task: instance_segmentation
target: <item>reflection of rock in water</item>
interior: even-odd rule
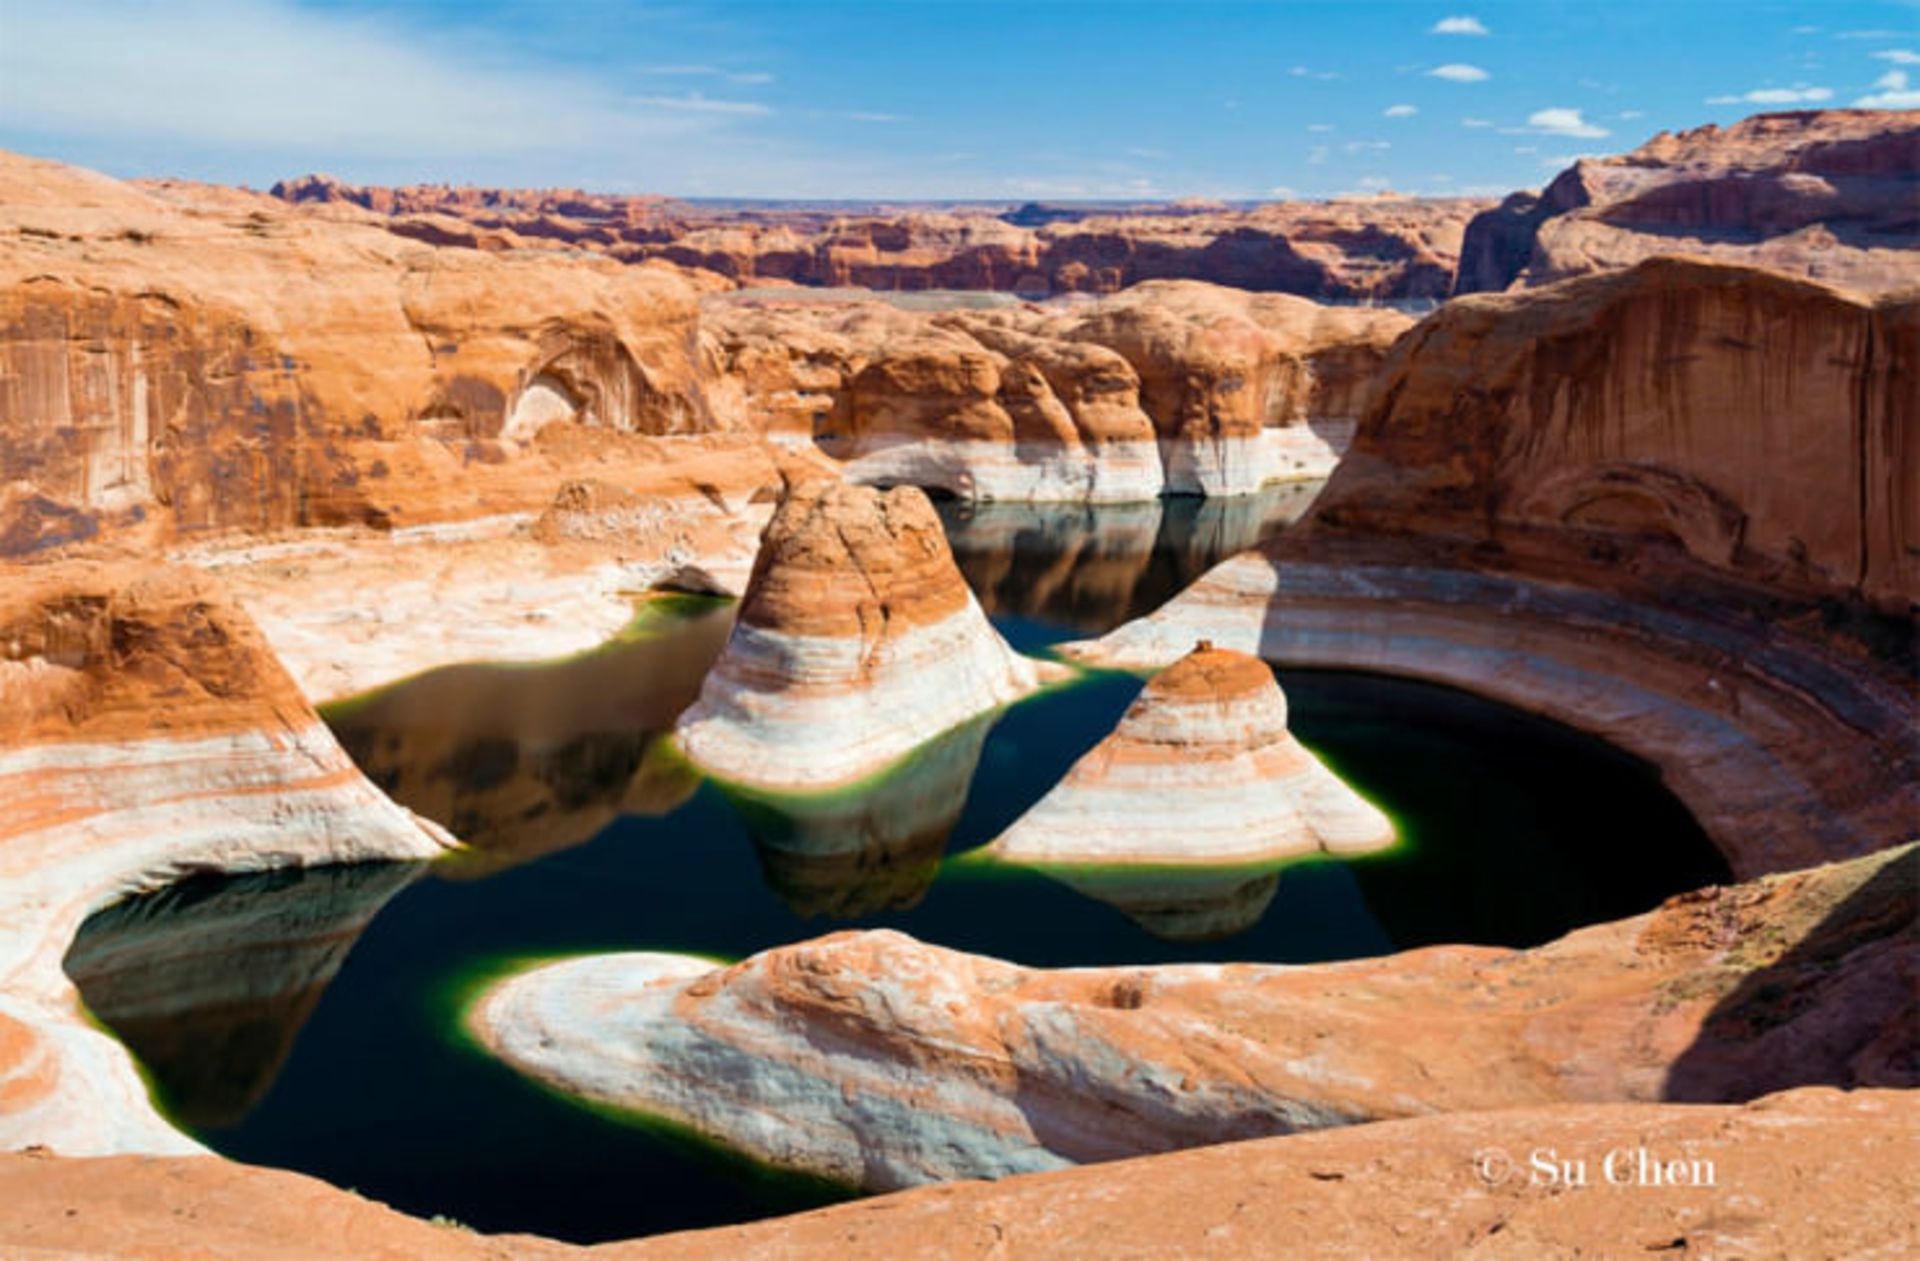
[[[848,918],[917,904],[937,874],[947,840],[961,812],[994,715],[987,715],[954,729],[920,749],[904,765],[856,788],[815,796],[769,795],[733,789],[727,791],[754,841],[768,886],[798,914]]]
[[[725,643],[734,610],[731,602],[688,597],[656,601],[632,637],[595,652],[544,667],[463,665],[439,670],[334,709],[325,715],[344,747],[373,781],[406,806],[446,826],[471,848],[444,864],[445,875],[485,875],[591,839],[620,813],[667,813],[697,787],[697,775],[668,756],[659,738],[698,694],[702,678]]]
[[[236,1125],[269,1091],[307,1018],[368,923],[388,900],[425,870],[419,864],[385,863],[292,870],[239,878],[196,877],[104,909],[85,922],[63,962],[89,1010],[115,1033],[152,1075],[167,1106],[186,1125],[220,1127]]]
[[[1260,920],[1275,897],[1280,877],[1278,870],[1241,869],[1230,871],[1207,870],[1101,871],[1048,869],[1046,874],[1087,897],[1112,906],[1153,936],[1173,942],[1202,942],[1227,938],[1249,930]]]
[[[939,507],[957,563],[987,612],[1032,616],[1087,632],[1103,632],[1158,607],[1219,561],[1257,545],[1296,519],[1312,501],[1322,482],[1279,484],[1252,495],[1220,498],[1177,497],[1137,504],[1100,505],[1000,503],[945,503]]]

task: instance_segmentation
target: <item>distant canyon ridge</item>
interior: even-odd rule
[[[862,207],[804,202],[685,202],[659,196],[435,185],[354,186],[320,174],[284,181],[270,191],[284,202],[376,217],[390,232],[423,242],[491,251],[585,250],[633,263],[659,260],[713,274],[734,285],[848,286],[882,290],[989,290],[1032,296],[1113,292],[1147,280],[1181,279],[1337,301],[1408,301],[1534,285],[1627,266],[1657,254],[1690,252],[1873,292],[1911,284],[1920,266],[1920,132],[1910,111],[1826,110],[1760,114],[1734,125],[1660,134],[1623,156],[1578,160],[1542,189],[1494,199],[1377,196],[1247,206],[1195,201],[1124,204],[879,204]]]

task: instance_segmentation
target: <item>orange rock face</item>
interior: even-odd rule
[[[1920,203],[1920,125],[1912,111],[1830,110],[1756,115],[1725,129],[1712,125],[1676,134],[1662,132],[1635,151],[1618,157],[1579,160],[1538,195],[1519,193],[1471,221],[1462,250],[1456,294],[1496,290],[1628,267],[1654,255],[1684,253],[1761,267],[1873,292],[1912,287],[1920,278],[1914,206]]]
[[[712,428],[696,375],[694,293],[669,269],[536,257],[505,259],[415,245],[364,223],[307,216],[269,198],[182,186],[149,193],[71,167],[8,155],[0,159],[0,554],[20,554],[126,527],[163,534],[353,523],[391,525],[393,501],[440,504],[440,516],[467,514],[447,504],[463,464],[500,461],[552,420],[658,435]]]

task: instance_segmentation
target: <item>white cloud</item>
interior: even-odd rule
[[[1348,154],[1355,154],[1372,151],[1385,151],[1391,149],[1391,142],[1383,140],[1354,140],[1346,143],[1343,147]]]
[[[1307,78],[1323,81],[1333,81],[1341,77],[1337,72],[1325,71],[1316,71],[1304,65],[1294,65],[1289,70],[1289,74],[1294,77]]]
[[[1307,131],[1313,133],[1329,133],[1336,129],[1333,124],[1321,123],[1313,123],[1306,126]]]
[[[1877,93],[1864,96],[1854,102],[1856,107],[1887,109],[1920,109],[1920,90],[1910,88],[1908,75],[1905,71],[1895,70],[1887,72],[1872,85],[1883,90]]]
[[[1415,106],[1408,104],[1395,104],[1383,110],[1383,117],[1394,118],[1414,117],[1418,112]]]
[[[1359,187],[1372,192],[1385,191],[1391,189],[1391,181],[1384,177],[1378,176],[1367,176],[1357,181]]]
[[[242,151],[295,161],[338,154],[353,160],[445,158],[620,150],[724,128],[729,120],[770,113],[766,105],[688,94],[630,96],[591,78],[431,41],[387,19],[315,12],[276,0],[186,0],[171,6],[151,6],[124,0],[69,0],[61,5],[8,5],[7,37],[0,41],[0,116],[9,128],[63,138],[105,141],[133,154],[153,149],[156,142],[203,151]]]
[[[1268,197],[1280,200],[1292,200],[1298,198],[1298,193],[1294,188],[1286,186],[1273,186],[1266,191]]]
[[[1797,35],[1809,35],[1819,33],[1823,28],[1813,25],[1800,25],[1792,28],[1790,33]]]
[[[1536,111],[1528,117],[1528,130],[1544,134],[1581,138],[1601,138],[1610,134],[1609,130],[1583,120],[1582,110],[1563,107],[1553,107]]]
[[[840,115],[848,120],[861,122],[886,123],[905,121],[905,116],[887,112],[869,111],[847,111]]]
[[[1449,16],[1435,23],[1428,33],[1432,34],[1476,36],[1485,36],[1490,34],[1489,29],[1475,16]]]
[[[1920,52],[1904,49],[1890,49],[1869,53],[1871,57],[1888,61],[1898,65],[1920,66]]]
[[[1852,30],[1837,33],[1833,38],[1845,40],[1856,40],[1897,38],[1910,33],[1881,28]]]
[[[1707,98],[1706,104],[1750,104],[1773,105],[1814,103],[1830,100],[1834,94],[1830,88],[1804,85],[1796,85],[1790,88],[1755,89],[1741,94],[1729,94]]]
[[[736,84],[747,85],[762,85],[774,81],[772,73],[757,71],[731,71],[715,66],[700,64],[685,65],[665,65],[645,67],[640,73],[649,76],[674,77],[710,77],[721,78]]]
[[[1615,117],[1624,121],[1630,121],[1638,119],[1644,116],[1644,111],[1638,110],[1627,110],[1619,112]]]
[[[1426,73],[1430,76],[1457,83],[1472,83],[1486,81],[1490,76],[1487,71],[1472,65],[1461,63],[1450,63],[1434,68]]]
[[[1320,145],[1312,148],[1309,152],[1307,159],[1308,164],[1319,165],[1326,163],[1330,153],[1328,146]]]
[[[1462,126],[1466,128],[1477,129],[1491,128],[1494,124],[1491,120],[1474,117],[1464,117],[1460,120]]]

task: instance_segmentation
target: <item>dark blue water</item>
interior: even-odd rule
[[[930,942],[1044,966],[1175,960],[1328,961],[1448,941],[1526,946],[1727,876],[1717,852],[1645,765],[1569,730],[1442,687],[1346,673],[1286,672],[1295,733],[1400,822],[1405,842],[1389,854],[1176,885],[1134,882],[1082,888],[951,860],[995,837],[1112,727],[1141,684],[1133,676],[1098,674],[953,735],[868,790],[809,803],[731,797],[688,773],[659,740],[725,637],[729,608],[690,600],[666,608],[632,642],[546,669],[467,667],[426,676],[328,715],[369,774],[413,807],[445,821],[481,851],[428,869],[377,867],[191,882],[95,916],[67,960],[91,1008],[140,1056],[168,1113],[215,1149],[242,1160],[303,1170],[418,1214],[443,1214],[485,1230],[521,1230],[586,1241],[733,1222],[820,1203],[839,1192],[753,1168],[662,1129],[613,1119],[549,1095],[465,1044],[457,1025],[462,1001],[487,974],[535,955],[664,948],[735,957],[839,928],[893,926]],[[1189,515],[1108,523],[1071,514],[949,519],[962,566],[1010,640],[1027,649],[1101,630],[1165,598],[1213,559],[1250,539]],[[1254,535],[1283,525],[1288,509],[1253,522]]]

